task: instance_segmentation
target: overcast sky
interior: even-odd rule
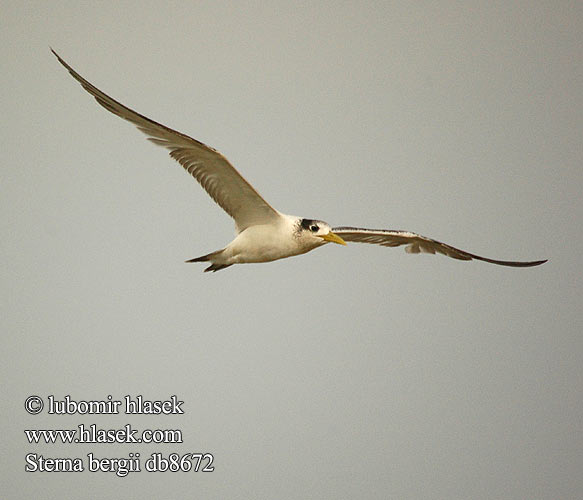
[[[583,487],[583,407],[582,277],[583,79],[581,59],[583,16],[580,2],[155,2],[3,2],[1,19],[2,97],[1,255],[2,259],[2,498],[139,498],[406,499],[579,498]],[[49,51],[49,44],[86,79],[139,112],[219,149],[277,210],[342,225],[411,230],[491,258],[514,260],[551,259],[539,268],[515,269],[363,245],[328,245],[306,255],[267,264],[235,266],[214,274],[183,261],[221,248],[233,238],[233,222],[180,167],[129,124],[105,111],[69,76]],[[25,472],[25,454],[34,453],[48,457],[125,457],[138,452],[144,460],[154,453],[213,453],[214,473],[134,472],[123,478],[106,472],[54,473]],[[29,395],[84,400],[122,399],[126,394],[161,401],[175,395],[183,402],[184,415],[27,415],[22,404]],[[99,428],[181,429],[183,444],[27,444],[24,429],[70,429],[95,423]]]

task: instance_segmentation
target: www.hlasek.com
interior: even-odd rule
[[[127,424],[121,429],[99,429],[94,423],[87,427],[83,424],[80,424],[77,429],[70,429],[56,430],[52,429],[42,430],[24,430],[29,444],[47,443],[45,444],[64,443],[62,444],[76,443],[183,443],[182,436],[182,431],[178,429],[157,429],[153,430],[147,429],[139,433],[138,429],[132,429],[131,425]]]
[[[144,470],[148,472],[212,472],[214,457],[212,453],[170,453],[166,455],[159,453],[152,453],[143,461],[140,453],[134,452],[122,458],[95,457],[93,453],[88,453],[85,458],[80,457],[66,458],[47,457],[37,453],[28,453],[25,457],[25,472],[81,472],[85,470],[92,472],[112,472],[119,477],[125,477],[131,472],[140,472]],[[29,444],[121,444],[166,443],[183,444],[181,429],[145,429],[140,431],[127,424],[122,428],[114,429],[99,428],[96,424],[80,424],[74,429],[26,429],[24,433]],[[46,398],[48,415],[76,414],[87,415],[124,413],[130,415],[168,415],[185,414],[181,407],[185,403],[174,396],[164,401],[149,401],[140,396],[134,398],[127,396],[123,400],[115,400],[110,396],[101,401],[76,401],[68,395],[60,401],[51,395]],[[38,396],[29,396],[25,402],[25,410],[33,416],[43,412],[45,400]]]

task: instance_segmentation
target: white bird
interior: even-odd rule
[[[547,260],[525,262],[496,260],[479,256],[412,232],[396,230],[379,230],[349,227],[332,228],[325,222],[318,220],[286,215],[273,208],[241,175],[224,156],[214,149],[188,136],[154,121],[132,110],[110,97],[83,78],[64,61],[55,51],[50,49],[59,61],[69,72],[105,109],[130,122],[147,135],[150,141],[169,150],[170,156],[180,163],[200,184],[217,204],[234,219],[237,236],[224,248],[186,262],[211,262],[204,272],[221,270],[235,264],[268,262],[305,253],[329,242],[345,245],[347,241],[373,244],[389,247],[405,245],[407,253],[440,253],[459,260],[470,260],[475,259],[504,266],[525,267],[540,265]]]

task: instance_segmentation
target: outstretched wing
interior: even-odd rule
[[[217,204],[223,208],[235,221],[236,227],[239,232],[252,225],[269,223],[280,217],[279,212],[270,206],[230,163],[224,156],[214,149],[188,136],[154,121],[132,110],[105,94],[82,77],[65,62],[55,51],[50,49],[59,61],[69,72],[96,100],[101,106],[118,116],[134,124],[140,130],[149,136],[149,140],[170,150],[170,156],[179,162],[200,184]]]
[[[407,245],[405,249],[408,253],[428,253],[432,254],[439,253],[460,260],[470,260],[475,259],[499,265],[515,267],[527,267],[536,266],[547,262],[547,260],[533,261],[526,262],[520,261],[504,261],[492,259],[476,255],[456,248],[441,242],[411,232],[394,230],[382,230],[348,227],[338,227],[331,230],[347,242],[353,242],[374,244],[387,247],[396,247],[402,245]]]

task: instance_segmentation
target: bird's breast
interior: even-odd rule
[[[301,240],[289,226],[285,224],[279,225],[258,225],[249,227],[243,231],[227,246],[226,250],[230,255],[233,262],[240,263],[265,262],[271,261],[304,253],[315,247],[303,245]]]

